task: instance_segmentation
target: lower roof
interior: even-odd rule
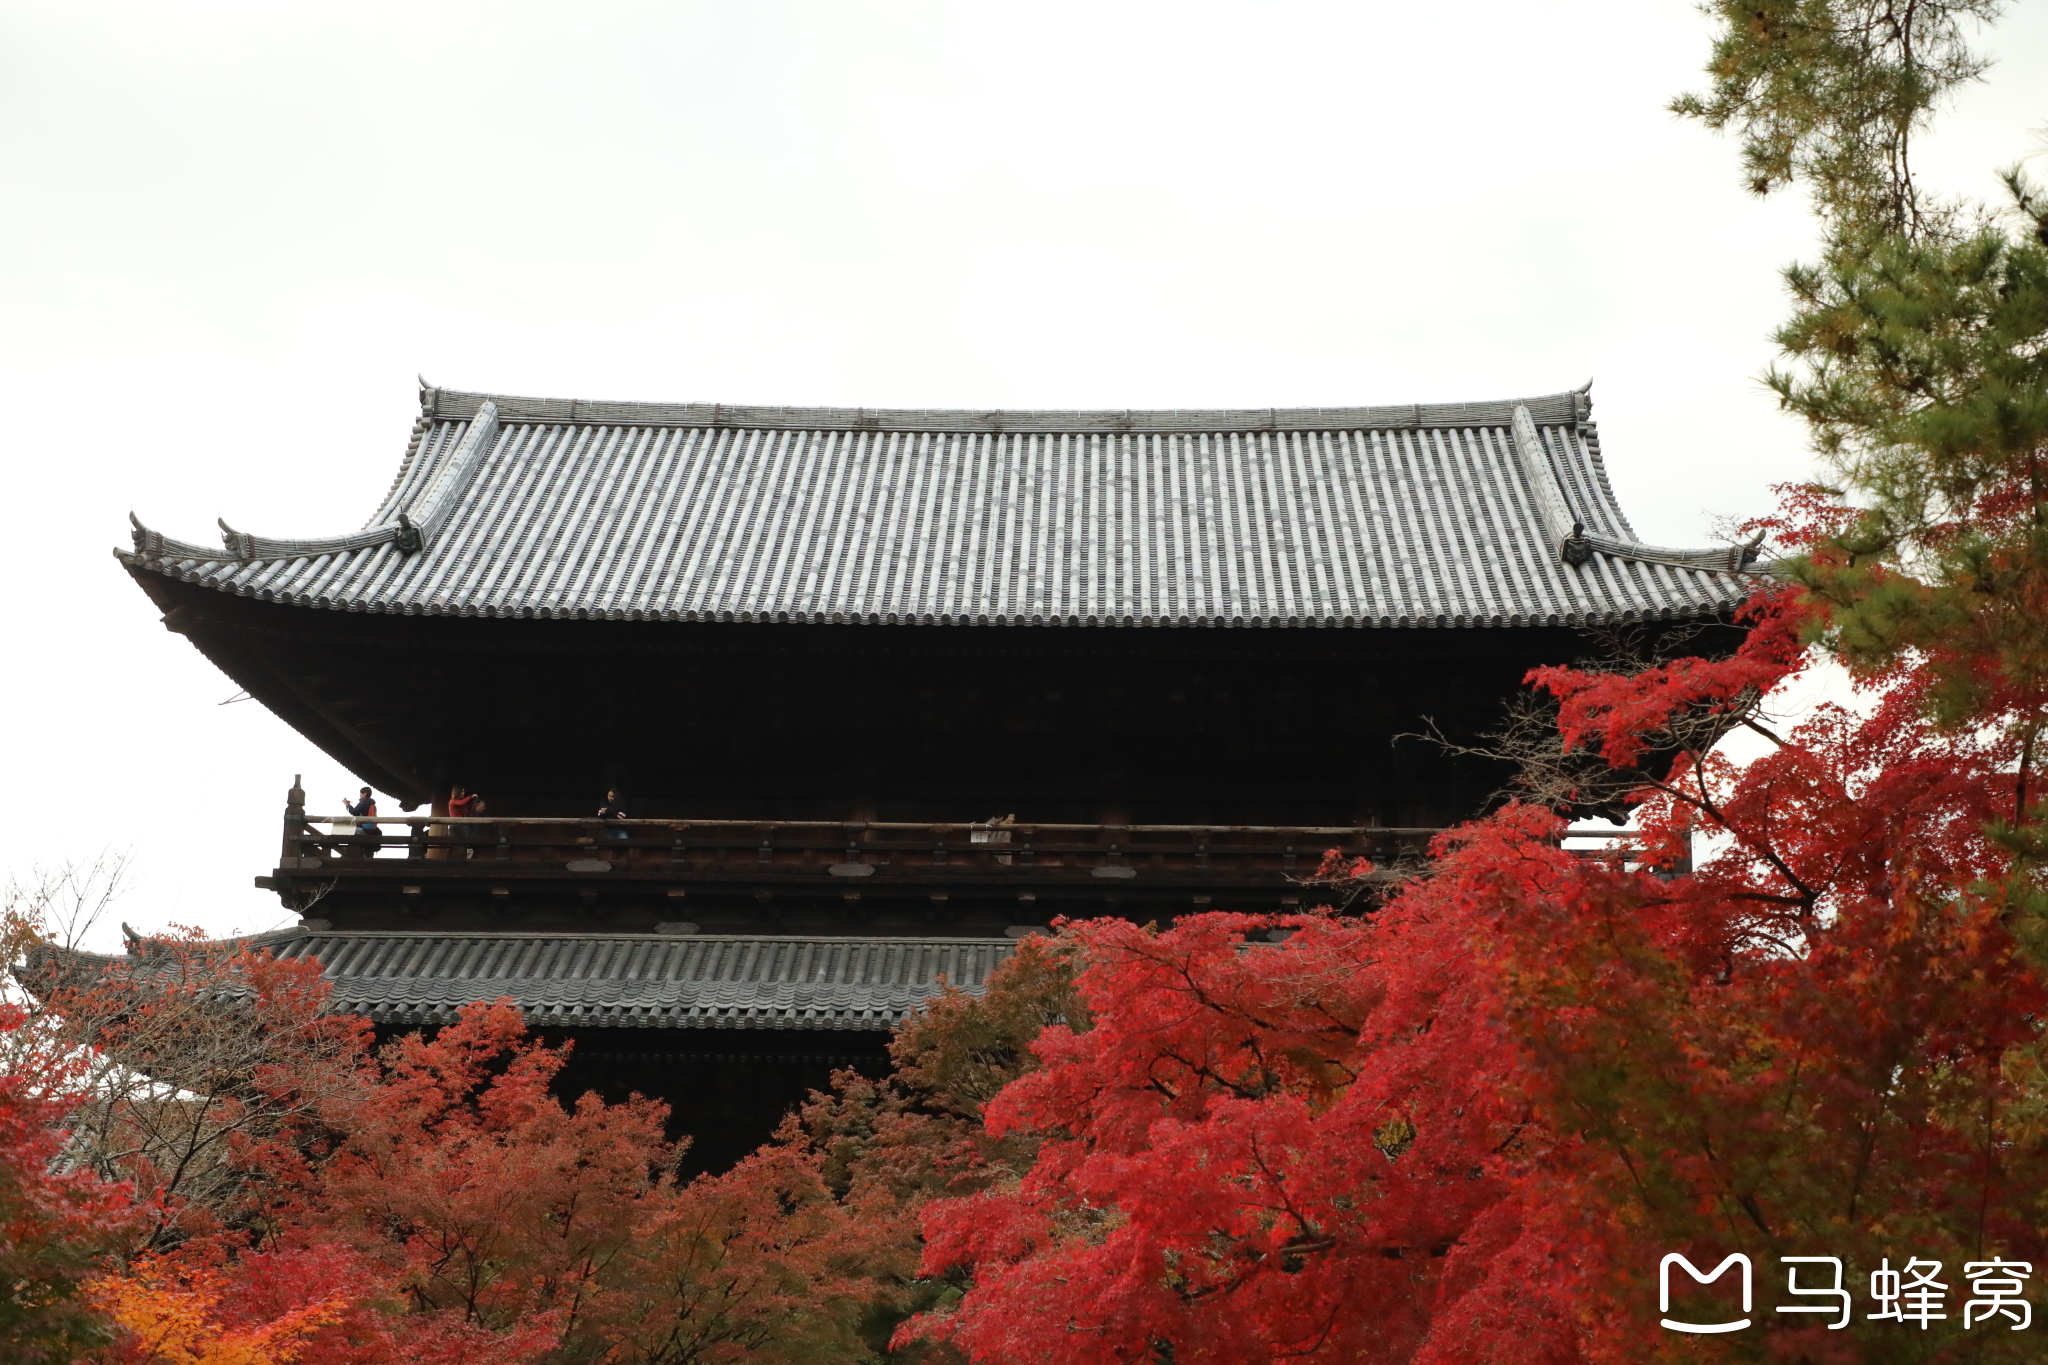
[[[451,1022],[462,1005],[510,998],[535,1028],[889,1030],[950,984],[974,994],[983,989],[989,972],[1016,949],[1012,939],[818,937],[615,934],[372,932],[292,928],[220,945],[271,950],[279,959],[316,958],[333,986],[333,1006],[388,1027],[432,1027]],[[102,956],[55,949],[75,970]]]
[[[1549,626],[1722,615],[1748,595],[1744,546],[1668,550],[1638,540],[1610,488],[1585,390],[1498,402],[1366,408],[1144,412],[907,412],[579,402],[429,390],[391,491],[359,532],[312,539],[273,539],[223,525],[220,547],[178,541],[137,521],[127,565],[239,596],[319,610],[425,615],[657,621],[1142,626]]]

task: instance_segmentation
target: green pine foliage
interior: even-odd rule
[[[1969,30],[1999,18],[2005,0],[1710,0],[1699,7],[1720,24],[1707,70],[1714,83],[1708,93],[1681,96],[1671,109],[1715,129],[1738,129],[1748,187],[1759,196],[1803,184],[1823,218],[1839,226],[1882,232],[1924,232],[1947,216],[1920,192],[1912,173],[1911,142],[1951,91],[1981,75],[1989,63],[1969,47]]]
[[[1943,728],[2006,740],[2018,755],[2014,809],[1993,833],[2017,857],[2004,892],[2014,909],[2014,929],[2038,961],[2048,962],[2048,813],[2039,776],[2048,707],[2048,197],[2016,167],[2002,173],[2008,202],[1994,208],[1930,196],[1913,178],[1911,144],[1957,87],[1982,75],[1989,63],[1969,46],[1970,28],[1997,19],[2004,0],[1717,0],[1702,7],[1720,21],[1707,93],[1676,100],[1674,111],[1739,135],[1750,190],[1763,195],[1797,184],[1809,191],[1823,233],[1819,259],[1784,272],[1795,312],[1775,336],[1785,359],[1765,377],[1785,408],[1805,419],[1828,480],[1790,490],[1800,534],[1785,570],[1823,606],[1814,637],[1859,678],[1876,681],[1910,665],[1924,669],[1926,713]]]
[[[2007,176],[2015,207],[2010,222],[1965,234],[1888,234],[1858,256],[1787,272],[1800,309],[1777,337],[1791,363],[1768,376],[1785,406],[1806,418],[1835,481],[1821,492],[1841,508],[1839,530],[1798,569],[1801,580],[1832,606],[1827,641],[1852,668],[1868,674],[1915,650],[1936,657],[1941,681],[1929,699],[1939,718],[1953,725],[2016,724],[2037,731],[2048,678],[2048,531],[2043,464],[2048,454],[2048,210],[2015,171]]]

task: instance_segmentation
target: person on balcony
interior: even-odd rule
[[[457,786],[452,788],[448,804],[448,814],[457,819],[479,817],[485,813],[485,803],[480,794],[469,792],[465,787]],[[476,827],[464,825],[451,826],[451,832],[455,838],[467,844],[474,841],[479,833]],[[474,858],[474,848],[464,846],[460,856],[466,859]]]
[[[451,786],[446,802],[437,803],[434,813],[450,817],[461,818],[472,814],[475,799],[462,785]],[[429,827],[429,835],[438,838],[466,841],[471,835],[467,826],[439,824]],[[460,850],[444,847],[430,847],[425,855],[431,859],[466,858],[471,856],[472,851],[466,848]]]
[[[376,823],[377,811],[373,793],[367,785],[360,789],[360,800],[352,803],[344,796],[343,806],[345,810],[359,821],[355,838],[360,856],[372,856],[381,845],[381,831]]]
[[[622,821],[628,818],[627,811],[618,791],[614,789],[608,789],[603,803],[596,814],[600,820]],[[629,832],[623,828],[605,831],[607,837],[622,840],[629,838]]]

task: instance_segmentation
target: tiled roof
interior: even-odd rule
[[[1559,624],[1692,616],[1726,610],[1746,596],[1741,548],[1672,551],[1639,543],[1614,500],[1583,391],[1508,402],[1368,408],[1173,412],[923,412],[638,404],[529,399],[428,389],[402,469],[363,532],[324,540],[273,540],[222,525],[224,549],[177,542],[137,522],[127,564],[250,598],[323,609],[408,614],[589,619],[974,624],[1449,626]]]
[[[974,993],[1016,945],[1009,939],[835,938],[506,933],[355,932],[290,929],[222,945],[270,949],[280,958],[315,957],[334,986],[334,1006],[388,1026],[430,1026],[450,1022],[461,1005],[510,997],[535,1027],[706,1028],[833,1030],[887,1030],[941,990],[940,978]],[[47,949],[74,970],[89,966],[93,955]]]

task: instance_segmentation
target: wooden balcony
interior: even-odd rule
[[[617,880],[746,884],[839,878],[853,889],[977,882],[1058,885],[1163,877],[1186,884],[1253,882],[1271,885],[1317,865],[1327,849],[1383,858],[1421,852],[1437,828],[1028,824],[1001,826],[944,823],[739,820],[566,820],[542,818],[379,817],[380,835],[365,835],[351,819],[312,815],[287,832],[280,871],[316,871],[336,876],[420,875],[434,877],[505,874],[520,877],[605,875]]]
[[[1180,913],[1201,906],[1274,910],[1301,899],[1300,879],[1314,872],[1329,848],[1391,864],[1419,857],[1435,830],[1329,827],[1025,824],[998,826],[944,823],[726,820],[583,820],[409,816],[379,818],[379,835],[368,835],[347,817],[311,815],[288,819],[279,866],[262,884],[289,896],[359,903],[366,893],[420,909],[450,897],[593,902],[668,900],[725,908],[803,901],[849,911],[915,905],[927,920],[945,921],[970,904],[985,910],[1000,902],[1005,920],[1139,902]]]
[[[992,933],[1046,923],[1055,915],[1112,914],[1161,920],[1203,909],[1272,912],[1326,902],[1329,892],[1307,884],[1329,851],[1373,859],[1381,882],[1396,882],[1420,864],[1437,829],[1348,826],[1210,826],[1139,824],[993,824],[692,819],[603,821],[550,818],[381,816],[374,836],[349,817],[312,814],[290,807],[278,867],[257,881],[303,914],[342,929],[416,927],[428,916],[440,930],[572,929],[689,932],[861,932]]]

